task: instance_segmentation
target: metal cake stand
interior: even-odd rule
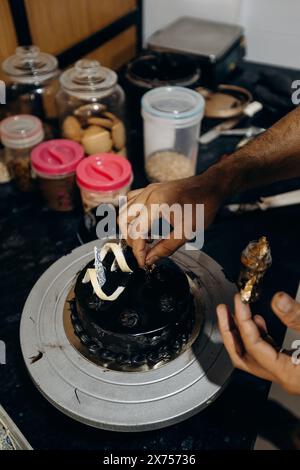
[[[74,285],[77,273],[94,257],[94,245],[101,246],[105,241],[98,240],[81,246],[52,265],[36,283],[27,300],[22,315],[20,330],[21,346],[26,366],[36,386],[48,401],[64,413],[81,422],[99,428],[114,431],[134,432],[162,428],[183,420],[195,414],[212,402],[224,388],[232,372],[232,366],[222,343],[216,323],[216,306],[220,303],[226,303],[231,306],[236,286],[227,280],[220,266],[203,252],[187,250],[183,248],[171,257],[182,268],[192,280],[197,289],[197,295],[201,300],[201,310],[204,319],[201,331],[191,346],[175,359],[157,368],[145,371],[121,371],[111,370],[92,361],[83,353],[81,345],[76,346],[76,341],[71,341],[67,323],[64,318],[68,296]]]

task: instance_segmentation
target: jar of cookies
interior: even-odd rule
[[[65,212],[71,211],[76,208],[77,190],[75,179],[75,171],[78,164],[84,157],[84,152],[81,145],[73,141],[62,139],[55,139],[44,142],[39,145],[32,151],[31,158],[32,168],[37,178],[40,189],[49,208],[56,211]]]
[[[133,179],[132,167],[129,161],[125,158],[119,155],[104,153],[90,156],[82,160],[76,168],[76,174],[77,184],[80,190],[83,207],[86,213],[101,204],[112,204],[117,207],[119,202],[119,197],[125,196],[130,189]]]
[[[30,161],[30,156],[32,149],[44,140],[44,131],[42,123],[37,117],[30,115],[21,115],[23,114],[9,117],[3,120],[0,125],[0,134],[2,143],[5,148],[5,162],[9,170],[11,177],[14,178],[17,186],[21,191],[26,192],[31,191],[34,186],[34,182],[32,176]]]
[[[61,88],[57,95],[57,104],[59,112],[62,134],[64,138],[73,140],[83,145],[86,155],[107,152],[126,155],[126,135],[124,123],[125,97],[123,90],[117,82],[117,76],[115,72],[100,65],[99,61],[83,59],[77,62],[74,67],[67,70],[60,77]]]

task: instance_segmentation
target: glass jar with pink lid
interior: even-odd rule
[[[76,170],[77,183],[80,189],[83,206],[86,212],[103,203],[111,203],[117,207],[119,196],[126,195],[130,189],[133,178],[132,168],[130,162],[122,156],[110,153],[102,153],[90,156],[81,161]]]
[[[81,145],[72,141],[64,139],[57,139],[44,142],[36,147],[31,154],[31,160],[32,168],[38,179],[39,185],[49,208],[58,211],[72,211],[76,205],[76,189],[75,174],[76,168],[79,163],[84,157],[84,151]]]

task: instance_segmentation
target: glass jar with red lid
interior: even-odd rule
[[[132,169],[131,165],[127,159],[118,155],[106,153],[90,156],[82,160],[77,167],[76,172],[77,185],[79,186],[82,201],[85,212],[86,212],[103,203],[110,204],[117,206],[119,201],[119,197],[126,195],[130,188],[132,183],[133,177]]]
[[[47,203],[48,207],[54,210],[63,212],[72,211],[76,205],[76,191],[75,172],[77,166],[84,156],[84,152],[81,145],[72,141],[64,139],[57,139],[47,141],[37,146],[31,153],[31,160],[32,168],[37,177],[39,184],[41,190]]]

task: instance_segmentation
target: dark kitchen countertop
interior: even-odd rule
[[[248,449],[252,447],[259,428],[265,436],[274,425],[268,417],[266,399],[269,387],[267,382],[237,371],[233,375],[231,382],[222,395],[209,407],[194,417],[174,426],[160,430],[135,434],[113,433],[87,427],[62,414],[46,401],[33,384],[27,374],[21,354],[19,340],[19,325],[23,306],[31,289],[42,273],[56,260],[79,245],[76,235],[80,214],[59,214],[51,212],[44,206],[40,196],[24,195],[17,192],[9,185],[1,185],[0,190],[0,285],[1,299],[0,322],[0,340],[5,341],[7,350],[7,365],[0,365],[0,402],[11,416],[34,448],[39,449],[71,449],[177,451],[211,449]],[[257,309],[266,319],[272,335],[280,342],[284,334],[284,329],[270,310],[269,303],[273,293],[279,290],[285,290],[294,295],[300,279],[300,205],[261,213],[252,213],[236,216],[222,212],[206,233],[204,250],[223,266],[229,277],[236,280],[239,269],[239,254],[248,242],[264,234],[269,237],[273,254],[273,264],[265,279],[263,295]],[[201,171],[211,164],[222,154],[232,151],[237,142],[236,138],[223,138],[200,150],[198,171]],[[300,187],[300,181],[291,181],[266,188],[244,195],[236,200],[253,200],[258,196]],[[252,84],[255,76],[264,66],[254,64],[244,64],[243,73],[235,76],[234,83]],[[268,127],[284,113],[266,109],[254,119],[254,124]],[[132,158],[136,174],[135,187],[145,184],[141,169],[141,153],[137,152],[139,160]],[[295,79],[298,75],[296,71],[283,70],[286,76]],[[265,67],[275,72],[275,68]]]

